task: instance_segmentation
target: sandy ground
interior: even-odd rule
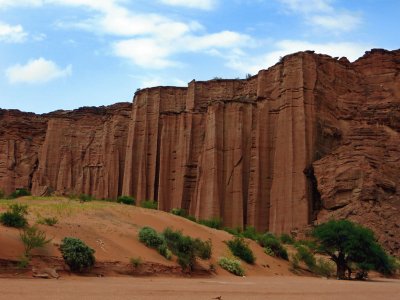
[[[142,299],[146,300],[155,299],[172,299],[176,300],[183,299],[219,299],[227,300],[238,299],[313,299],[324,300],[343,299],[362,300],[369,299],[380,300],[399,299],[400,291],[400,281],[383,279],[367,282],[329,280],[316,278],[279,276],[275,277],[253,277],[241,278],[229,276],[206,279],[198,278],[187,279],[183,278],[81,278],[53,280],[15,279],[0,279],[0,299],[38,299],[42,300],[51,299]]]

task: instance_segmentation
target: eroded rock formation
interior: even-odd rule
[[[136,93],[133,105],[121,104],[105,108],[87,108],[69,112],[57,112],[42,116],[11,111],[0,111],[0,187],[8,192],[20,187],[31,187],[33,194],[90,194],[99,198],[114,198],[122,194],[135,196],[138,202],[149,199],[158,201],[159,208],[168,211],[172,208],[183,207],[199,219],[222,218],[226,226],[254,226],[260,230],[268,230],[278,233],[299,229],[315,221],[320,222],[332,216],[353,219],[372,227],[388,248],[397,253],[400,248],[400,225],[399,219],[400,199],[399,182],[400,164],[400,52],[374,49],[352,64],[345,58],[338,59],[308,51],[287,56],[274,66],[246,80],[215,80],[204,82],[192,81],[187,88],[159,87],[141,90]]]

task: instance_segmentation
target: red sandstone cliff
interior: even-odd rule
[[[133,105],[123,104],[107,108],[95,108],[38,116],[3,110],[0,115],[0,187],[9,192],[18,187],[32,187],[33,194],[59,193],[63,194],[82,193],[91,194],[99,198],[113,198],[121,194],[134,195],[139,202],[146,199],[158,200],[159,208],[168,211],[172,208],[183,207],[198,218],[221,217],[226,226],[254,226],[260,230],[268,230],[278,233],[299,229],[315,221],[320,222],[332,216],[352,218],[373,228],[389,249],[399,252],[400,224],[398,220],[400,205],[399,177],[400,147],[400,51],[373,50],[352,64],[346,58],[338,59],[308,51],[289,55],[276,65],[247,80],[214,80],[206,82],[190,82],[188,88],[160,87],[145,89],[136,93]]]

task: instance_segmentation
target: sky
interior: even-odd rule
[[[247,74],[254,74],[275,64],[282,56],[299,51],[310,50],[339,57],[345,56],[352,62],[372,48],[383,48],[391,50],[400,48],[400,0],[178,0],[0,0],[0,108],[15,109],[43,113],[61,109],[69,110],[84,106],[108,105],[123,101],[131,101],[136,89],[162,85],[185,86],[192,80],[208,80],[215,77],[228,78],[245,78]]]

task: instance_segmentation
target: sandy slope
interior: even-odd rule
[[[217,261],[220,256],[230,256],[227,246],[223,242],[230,239],[231,235],[223,231],[212,229],[162,211],[151,210],[114,203],[102,202],[95,202],[82,203],[65,199],[58,199],[52,200],[46,199],[32,200],[32,198],[26,198],[18,201],[29,204],[29,224],[34,224],[38,218],[38,215],[51,217],[56,216],[60,222],[54,227],[40,225],[41,229],[46,231],[48,237],[53,237],[52,242],[43,249],[34,251],[33,254],[48,257],[61,257],[57,246],[65,236],[70,236],[80,238],[97,251],[95,255],[98,262],[121,262],[127,264],[132,257],[141,257],[144,261],[169,266],[177,266],[176,262],[166,260],[155,251],[146,247],[138,241],[137,235],[141,227],[150,226],[160,231],[169,226],[193,237],[212,240],[213,248],[212,260],[200,263],[204,268],[208,268],[211,263],[217,266]],[[249,265],[243,262],[247,276],[262,275],[283,275],[290,276],[289,265],[286,261],[273,258],[264,254],[262,249],[255,242],[250,241],[251,246],[257,258],[256,265]],[[19,239],[19,230],[0,226],[0,245],[8,245],[0,247],[0,259],[18,259],[23,251],[22,244]],[[0,211],[4,211],[7,203],[3,200],[0,204]],[[218,267],[217,274],[224,275],[230,274]],[[44,265],[39,261],[34,259],[32,263]],[[47,264],[53,264],[50,260]]]

